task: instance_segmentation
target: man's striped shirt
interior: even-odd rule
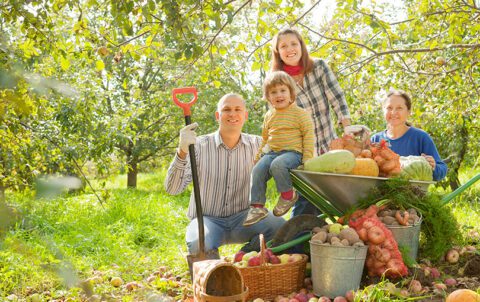
[[[242,133],[239,142],[234,148],[230,149],[224,144],[218,131],[210,134],[198,137],[195,148],[199,185],[203,214],[207,216],[224,217],[230,216],[248,208],[249,204],[250,176],[254,163],[254,158],[261,143],[261,137]],[[165,186],[167,193],[175,195],[184,191],[192,179],[189,156],[184,161],[176,155],[169,167],[165,181]],[[192,190],[187,216],[191,219],[196,217],[195,197]]]

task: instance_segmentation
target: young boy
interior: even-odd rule
[[[246,226],[254,224],[268,216],[268,211],[265,207],[267,182],[273,175],[277,189],[281,193],[273,212],[275,216],[282,216],[294,205],[298,197],[292,186],[289,170],[297,167],[313,156],[314,148],[314,136],[313,125],[310,114],[296,105],[295,81],[284,71],[275,71],[268,75],[263,85],[264,98],[269,102],[271,109],[265,114],[262,132],[262,143],[256,157],[256,164],[251,173],[250,208],[243,225]]]

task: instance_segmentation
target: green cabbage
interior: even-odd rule
[[[401,168],[401,172],[400,177],[410,180],[429,181],[433,181],[433,174],[432,168],[426,159],[422,156],[401,156],[400,159]]]

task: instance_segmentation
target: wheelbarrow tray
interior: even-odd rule
[[[390,178],[378,177],[373,177],[353,175],[326,173],[309,171],[294,169],[290,172],[300,179],[313,190],[320,195],[326,200],[330,202],[334,207],[342,212],[345,212],[357,204],[359,200],[367,196],[369,190],[380,185]],[[433,181],[422,181],[410,180],[410,182],[425,191],[427,191],[429,185],[436,183]]]
[[[335,216],[341,216],[353,206],[357,204],[359,200],[366,196],[372,187],[378,186],[389,178],[350,175],[315,172],[294,169],[290,171],[293,185],[307,200],[319,209],[323,213],[318,217],[323,218],[327,217],[336,222]],[[442,199],[442,205],[445,205],[480,179],[480,173],[479,173],[454,191],[446,195]],[[279,253],[298,244],[306,242],[313,236],[310,232],[281,245],[271,248],[274,253]],[[436,182],[410,180],[411,182],[426,191],[429,185]]]

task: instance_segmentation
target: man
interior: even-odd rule
[[[250,175],[254,164],[254,158],[261,143],[261,137],[242,133],[242,129],[248,115],[245,102],[239,94],[227,94],[220,99],[215,116],[219,124],[218,131],[197,138],[195,133],[196,123],[187,126],[180,130],[180,140],[177,152],[168,170],[165,182],[166,192],[175,195],[183,192],[192,179],[188,151],[188,146],[194,143],[197,162],[200,194],[204,217],[205,239],[205,248],[207,253],[214,254],[218,259],[218,248],[222,245],[232,243],[245,243],[262,232],[267,240],[271,239],[276,231],[285,221],[280,217],[275,217],[270,211],[267,218],[254,225],[246,227],[242,225],[248,212],[249,206]],[[193,255],[198,254],[198,227],[197,223],[194,196],[192,191],[188,212],[188,216],[191,220],[186,231],[186,240],[189,253]]]

